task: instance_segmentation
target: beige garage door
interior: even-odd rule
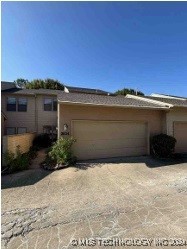
[[[179,153],[187,153],[187,122],[175,122],[174,125],[174,136],[177,140],[176,147],[175,151]]]
[[[135,122],[103,121],[87,121],[72,121],[72,133],[73,137],[77,140],[73,148],[74,152],[78,159],[86,159],[105,158],[109,157],[130,156],[145,155],[148,151],[148,141],[147,137],[148,135],[147,124],[143,122]]]

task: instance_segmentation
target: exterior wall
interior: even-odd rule
[[[187,122],[187,108],[175,108],[169,111],[166,115],[167,132],[168,135],[173,136],[174,136],[174,122],[179,122],[179,121],[183,122]]]
[[[24,153],[29,151],[29,149],[32,145],[32,142],[36,134],[37,133],[24,133],[26,134],[21,134],[11,135],[3,136],[3,152],[9,151],[15,153],[16,153],[17,146],[20,146],[20,151]]]
[[[155,134],[157,134],[163,132],[163,117],[166,113],[164,111],[156,110],[141,109],[121,108],[106,107],[84,106],[61,104],[59,104],[59,124],[58,137],[60,137],[63,130],[63,124],[67,124],[69,128],[70,136],[71,134],[71,121],[74,120],[99,120],[110,121],[108,120],[115,121],[143,121],[148,122],[150,134],[151,136]]]
[[[5,114],[7,117],[6,123],[6,127],[27,127],[27,132],[32,132],[36,131],[35,120],[35,97],[33,96],[24,96],[22,95],[17,96],[9,94],[10,95],[4,95],[4,94],[1,96],[2,110]],[[15,112],[7,111],[6,107],[7,103],[7,97],[16,97],[18,98],[19,96],[22,97],[26,97],[28,102],[27,103],[27,112]]]
[[[5,129],[5,123],[6,121],[3,115],[1,113],[1,136],[3,136],[5,131],[4,127]]]
[[[43,126],[49,125],[52,126],[57,126],[57,111],[44,111],[44,98],[47,97],[57,97],[53,95],[41,95],[33,96],[23,95],[3,94],[1,100],[2,106],[2,110],[5,114],[7,116],[6,125],[5,127],[25,127],[27,128],[27,132],[32,132],[43,133]],[[27,98],[27,112],[11,112],[6,110],[7,101],[7,97],[23,97]]]
[[[48,96],[41,95],[37,95],[37,118],[38,116],[37,125],[37,132],[39,133],[43,133],[43,126],[57,126],[57,111],[44,111],[44,98],[47,97],[52,98],[56,97],[54,95],[52,96],[46,95]]]

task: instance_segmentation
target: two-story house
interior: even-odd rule
[[[43,133],[54,134],[54,137],[57,133],[57,95],[62,92],[62,90],[40,89],[23,89],[19,88],[12,82],[1,82],[1,106],[3,123],[2,130],[2,135],[18,134],[28,132],[37,132],[38,134]],[[107,95],[108,93],[104,91],[96,89],[92,89],[66,86],[65,88],[65,92],[76,92],[98,94]]]
[[[51,134],[52,136],[65,137],[73,136],[76,140],[73,150],[78,159],[87,159],[111,157],[122,156],[133,156],[150,154],[150,146],[149,142],[151,137],[156,134],[165,133],[177,139],[176,152],[183,153],[187,153],[187,98],[172,96],[159,95],[145,96],[136,96],[132,95],[122,96],[116,96],[101,90],[65,86],[63,91],[59,90],[39,89],[22,89],[18,88],[12,83],[2,83],[2,101],[3,134],[16,134],[28,132],[45,133]],[[6,89],[3,89],[4,84]]]

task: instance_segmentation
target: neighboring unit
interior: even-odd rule
[[[164,127],[163,132],[171,136],[174,136],[177,140],[176,148],[176,152],[182,153],[186,153],[187,151],[187,98],[174,96],[165,95],[157,94],[152,94],[152,96],[145,96],[141,97],[135,96],[129,96],[140,99],[144,99],[146,101],[152,101],[150,102],[156,101],[164,105],[168,105],[169,106],[169,110],[165,113],[164,118]]]
[[[56,134],[57,133],[56,129],[57,125],[57,94],[61,91],[57,90],[41,89],[36,90],[32,89],[10,89],[2,91],[1,100],[1,105],[3,112],[7,117],[6,124],[2,133],[7,135],[23,133],[27,132],[48,133],[52,133]]]

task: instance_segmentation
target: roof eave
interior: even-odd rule
[[[177,97],[173,96],[161,94],[153,93],[150,95],[153,97],[159,97],[164,98],[168,99],[166,98],[173,99],[182,100],[186,100],[186,98],[181,97],[179,97],[175,96]]]
[[[1,94],[4,93],[2,94],[16,95],[25,95],[29,96],[42,95],[52,95],[56,96],[59,94],[57,93],[36,93],[38,92],[34,93],[28,93],[14,92],[3,92],[2,90]]]
[[[146,98],[142,97],[144,96],[140,96],[128,94],[125,96],[128,98],[132,98],[140,100],[146,102],[156,104],[160,106],[162,106],[170,108],[174,107],[174,105],[163,102],[158,100],[154,100]]]

